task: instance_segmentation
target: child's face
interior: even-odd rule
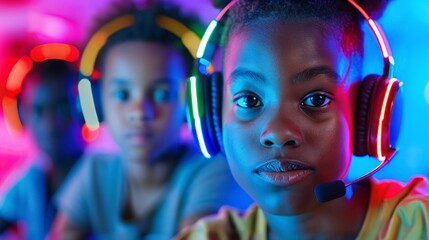
[[[26,128],[30,130],[33,137],[40,150],[47,154],[55,160],[58,159],[62,160],[71,156],[75,156],[81,153],[84,145],[81,135],[81,124],[73,101],[72,88],[68,86],[65,79],[40,80],[32,78],[41,78],[36,74],[28,76],[28,83],[24,85],[21,101],[21,116]]]
[[[354,104],[357,90],[345,84],[345,79],[350,77],[347,72],[350,63],[341,52],[338,43],[316,21],[303,21],[263,22],[234,31],[227,42],[224,69],[223,138],[226,155],[233,174],[238,182],[267,213],[285,215],[297,215],[317,206],[313,191],[316,184],[345,178],[351,158]]]
[[[114,139],[127,157],[135,160],[152,162],[172,146],[178,143],[180,128],[184,120],[185,103],[183,94],[184,80],[186,75],[184,64],[181,57],[177,51],[160,44],[136,41],[121,43],[111,48],[105,58],[102,73],[103,82],[102,87],[102,104],[107,123]]]

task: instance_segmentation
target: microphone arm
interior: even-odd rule
[[[314,188],[314,192],[317,200],[321,203],[333,200],[334,199],[339,198],[345,195],[345,188],[353,184],[361,181],[373,175],[388,163],[393,157],[398,150],[391,148],[387,155],[385,160],[384,160],[375,168],[371,171],[364,175],[358,178],[353,180],[346,184],[341,180],[335,180],[330,182],[319,184]]]
[[[381,162],[378,166],[368,173],[356,179],[349,182],[350,183],[345,184],[345,187],[347,187],[353,184],[363,180],[371,176],[377,172],[389,162],[397,152],[397,150],[395,149],[391,149],[388,153],[385,160]]]

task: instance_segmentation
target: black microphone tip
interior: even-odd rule
[[[336,180],[330,182],[316,185],[314,189],[314,191],[316,198],[319,203],[323,203],[329,201],[339,198],[345,195],[346,191],[344,182],[340,180]]]

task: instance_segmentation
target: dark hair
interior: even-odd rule
[[[156,22],[156,18],[159,16],[167,16],[176,20],[190,29],[200,37],[201,37],[204,31],[204,27],[200,23],[195,17],[187,16],[180,12],[178,7],[171,4],[151,4],[142,10],[134,6],[127,6],[114,16],[105,21],[100,25],[102,26],[107,22],[117,17],[131,14],[135,19],[133,24],[118,31],[109,36],[106,43],[103,47],[97,59],[96,67],[100,70],[107,53],[112,47],[120,43],[131,41],[140,41],[160,43],[178,50],[184,59],[189,73],[194,65],[194,58],[182,42],[180,37],[161,27]]]
[[[33,66],[28,75],[37,74],[42,76],[51,77],[64,77],[77,76],[78,71],[77,70],[76,65],[65,60],[57,59],[50,59],[40,62],[33,62]]]
[[[326,26],[337,38],[345,55],[350,56],[356,54],[361,58],[363,54],[363,34],[361,26],[364,19],[358,11],[349,3],[345,0],[245,0],[239,0],[230,10],[227,22],[227,26],[223,38],[224,43],[232,31],[248,26],[265,19],[273,20],[294,19],[314,19],[327,23]],[[367,12],[374,20],[380,17],[387,4],[388,0],[365,0],[361,1],[357,1]],[[225,1],[215,0],[214,5],[225,5]]]
[[[39,62],[33,62],[33,65],[30,71],[27,75],[23,83],[22,90],[27,85],[43,83],[49,84],[60,81],[68,88],[72,88],[71,94],[75,97],[77,96],[77,92],[78,70],[76,64],[64,60],[58,59],[50,59]]]

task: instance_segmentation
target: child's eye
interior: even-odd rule
[[[238,105],[239,107],[244,108],[255,108],[263,106],[263,104],[259,98],[259,97],[256,96],[252,94],[243,94],[234,99],[234,103]]]
[[[163,103],[163,102],[167,102],[170,98],[170,94],[168,90],[166,89],[160,88],[158,88],[154,90],[153,94],[153,98],[154,102]]]
[[[323,107],[329,105],[332,100],[332,98],[320,93],[315,93],[317,94],[313,94],[306,97],[304,99],[301,103],[301,105],[305,106],[316,107]]]
[[[113,91],[113,97],[117,100],[122,102],[123,101],[127,101],[129,99],[129,95],[130,95],[128,91],[126,90],[117,90]]]

